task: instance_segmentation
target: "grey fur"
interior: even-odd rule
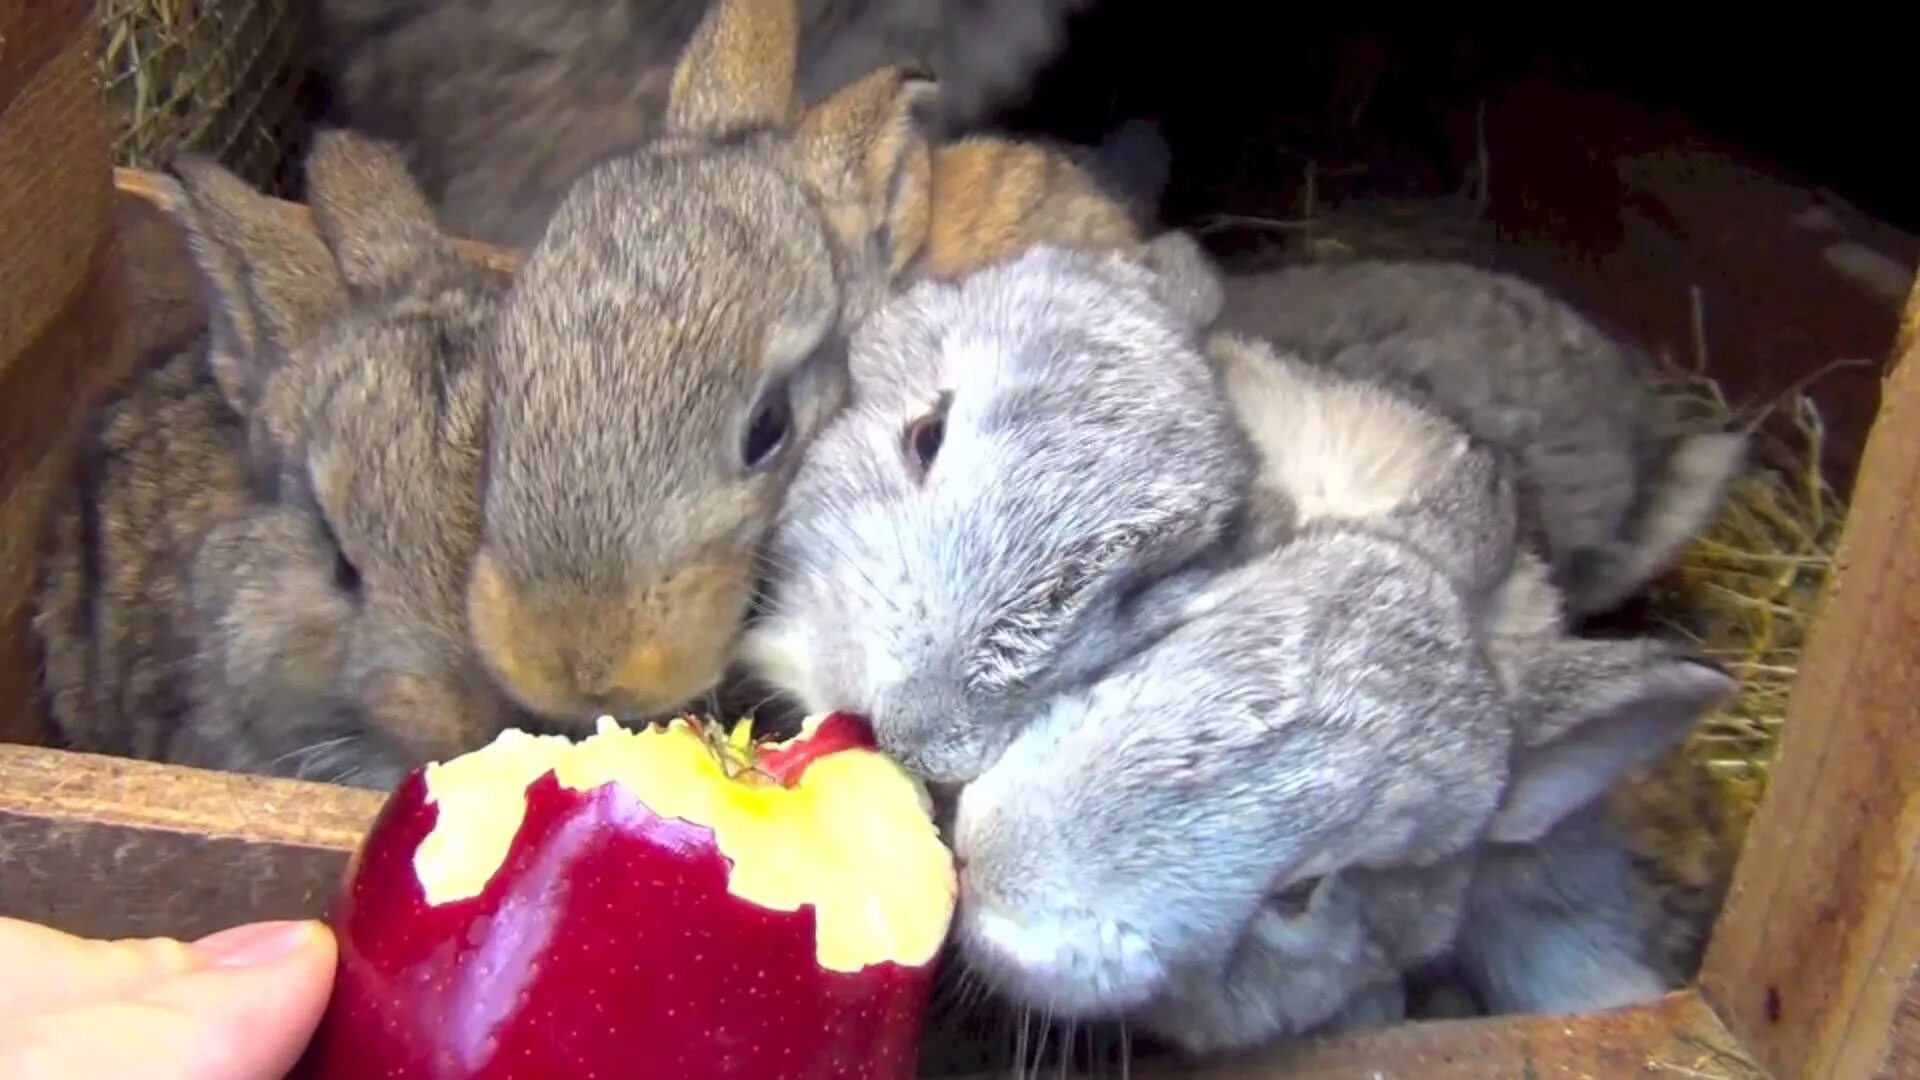
[[[1660,951],[1663,920],[1599,801],[1620,779],[1672,748],[1731,683],[1663,642],[1572,639],[1545,563],[1520,542],[1511,460],[1393,387],[1356,380],[1222,331],[1206,341],[1217,383],[1197,378],[1194,335],[1208,317],[1204,290],[1182,286],[1178,243],[1140,265],[1043,249],[954,286],[922,286],[884,308],[854,341],[855,402],[815,444],[775,529],[773,611],[746,639],[748,660],[809,707],[869,710],[884,745],[936,780],[964,780],[952,836],[964,864],[957,938],[972,964],[1006,995],[1071,1016],[1124,1013],[1190,1052],[1228,1049],[1400,1015],[1405,976],[1430,963],[1456,959],[1495,1007],[1608,1003],[1672,984]],[[1052,631],[1041,677],[971,698],[950,688],[1024,582],[1060,574],[1073,540],[1125,515],[1156,478],[1240,507],[1182,535],[1184,557],[1130,573],[1131,602]],[[992,387],[989,403],[1042,392],[1052,379],[1061,398],[1000,455],[964,449],[989,428],[956,400],[936,483],[918,486],[904,459],[906,426],[945,388]],[[1211,460],[1191,457],[1192,430],[1225,414],[1251,443],[1225,438]],[[1591,962],[1559,972],[1523,962],[1530,950],[1584,952]],[[1556,906],[1550,887],[1593,900]],[[1499,944],[1509,920],[1528,945]],[[1221,544],[1245,564],[1222,570]],[[1261,454],[1257,478],[1239,454]]]
[[[1251,454],[1189,325],[1158,303],[1151,274],[1128,259],[1041,247],[956,284],[924,283],[881,309],[857,334],[850,362],[854,402],[818,439],[800,469],[769,543],[773,576],[767,614],[749,633],[742,652],[757,674],[812,709],[851,708],[870,714],[883,745],[928,777],[953,782],[976,776],[1044,694],[1083,679],[1133,648],[1140,634],[1123,612],[1137,590],[1208,555],[1235,526],[1251,476]],[[907,426],[933,410],[943,394],[951,394],[944,444],[923,485],[908,464]]]
[[[1649,359],[1607,334],[1566,303],[1526,280],[1469,266],[1440,263],[1364,261],[1305,265],[1226,279],[1221,327],[1269,341],[1282,351],[1350,375],[1383,381],[1433,405],[1518,461],[1530,526],[1539,531],[1571,613],[1579,618],[1615,607],[1668,567],[1688,541],[1710,524],[1742,463],[1746,439],[1741,434],[1689,431],[1649,382]]]
[[[77,747],[205,766],[386,787],[407,767],[476,747],[511,720],[467,645],[461,597],[475,532],[483,389],[471,347],[498,291],[492,277],[456,255],[435,230],[421,198],[388,148],[332,131],[319,137],[308,163],[319,239],[224,169],[192,157],[179,163],[167,188],[204,281],[210,324],[200,339],[168,355],[101,408],[80,446],[77,476],[53,511],[34,626],[43,656],[42,689],[55,724]]]
[[[400,143],[451,232],[514,247],[530,246],[568,186],[594,163],[636,147],[658,131],[673,65],[710,3],[705,0],[321,0],[329,69],[343,104],[340,121]],[[948,129],[963,128],[1019,93],[1061,46],[1067,17],[1093,0],[802,0],[798,99],[811,103],[879,67],[902,65],[929,72],[942,84],[939,109]]]
[[[1439,569],[1400,543],[1347,524],[1319,524],[1189,600],[1181,625],[1086,689],[1059,696],[960,797],[953,842],[964,867],[955,934],[970,965],[1008,996],[1070,1015],[1123,1014],[1191,1054],[1241,1050],[1289,1037],[1395,1017],[1403,980],[1426,965],[1456,961],[1495,1010],[1588,1009],[1647,999],[1684,979],[1662,950],[1666,913],[1650,894],[1603,805],[1578,794],[1605,790],[1658,750],[1672,747],[1731,684],[1714,670],[1646,641],[1582,642],[1551,629],[1506,652],[1483,650],[1484,619]],[[1495,844],[1492,830],[1517,810],[1545,828],[1527,844]],[[1518,626],[1495,625],[1510,647],[1521,643]]]
[[[990,769],[961,792],[953,842],[964,869],[956,932],[971,965],[1007,993],[1073,1015],[1128,1013],[1193,1052],[1245,1045],[1324,1024],[1359,994],[1397,981],[1402,970],[1445,952],[1467,886],[1466,855],[1502,797],[1512,727],[1500,681],[1475,642],[1473,613],[1440,569],[1398,542],[1345,526],[1321,525],[1273,553],[1226,574],[1188,604],[1182,625],[1090,687],[1051,701]],[[1272,900],[1299,886],[1310,890],[1297,911]]]

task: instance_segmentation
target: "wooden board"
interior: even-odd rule
[[[1162,1066],[1135,1067],[1130,1075],[1147,1080],[1538,1080],[1613,1080],[1634,1077],[1663,1080],[1764,1080],[1764,1076],[1696,993],[1678,993],[1644,1006],[1576,1016],[1527,1016],[1416,1023],[1316,1040],[1240,1063],[1220,1064],[1201,1070]]]
[[[1851,512],[1836,555],[1836,574],[1803,654],[1768,794],[1751,826],[1729,899],[1706,957],[1702,983],[1708,998],[1769,1068],[1782,1077],[1920,1077],[1920,343],[1912,329],[1920,322],[1920,289],[1915,289],[1900,338],[1906,351],[1883,387],[1882,406],[1864,453]]]
[[[156,935],[190,938],[250,920],[322,915],[350,854],[382,805],[381,795],[352,788],[224,773],[23,746],[0,746],[0,914],[38,921],[78,934],[111,938]]]
[[[94,360],[113,356],[123,313],[109,158],[110,127],[96,81],[94,6],[87,0],[39,0],[0,4],[0,217],[6,241],[0,245],[0,704],[0,739],[31,739],[38,733],[29,712],[9,704],[29,700],[34,669],[24,619],[35,563],[42,493],[53,467],[47,458],[64,445],[68,421],[106,373]]]

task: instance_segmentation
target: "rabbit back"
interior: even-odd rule
[[[1583,617],[1613,607],[1665,568],[1685,542],[1709,523],[1745,449],[1742,435],[1686,431],[1672,403],[1653,389],[1651,361],[1545,290],[1517,277],[1462,263],[1362,261],[1303,265],[1227,279],[1221,324],[1346,374],[1397,386],[1511,455],[1519,466],[1528,522],[1549,556],[1570,611]]]
[[[204,334],[198,342],[159,351],[131,382],[98,405],[78,439],[71,472],[50,501],[32,627],[40,656],[42,704],[60,737],[77,750],[152,758],[162,756],[186,716],[188,699],[185,671],[193,651],[192,608],[186,580],[199,543],[209,528],[242,514],[253,497],[242,451],[246,427],[209,374]]]

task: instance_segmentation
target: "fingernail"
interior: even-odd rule
[[[220,931],[194,942],[194,947],[207,955],[212,964],[224,967],[244,967],[265,964],[293,953],[311,940],[314,925],[309,921],[277,921],[247,924]]]

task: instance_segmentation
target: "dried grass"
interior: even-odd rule
[[[1740,682],[1738,693],[1703,723],[1687,749],[1713,780],[1738,837],[1765,791],[1802,648],[1828,580],[1847,508],[1822,469],[1826,432],[1818,407],[1800,386],[1754,413],[1732,408],[1715,382],[1700,370],[1673,368],[1666,372],[1669,389],[1701,418],[1720,426],[1745,428],[1755,433],[1755,456],[1747,472],[1737,481],[1716,524],[1688,548],[1678,566],[1653,591],[1656,615],[1666,627],[1693,640],[1703,654],[1726,667]]]
[[[175,154],[189,150],[215,158],[253,183],[276,193],[285,193],[297,172],[294,159],[306,130],[299,90],[306,71],[301,45],[311,37],[303,0],[96,0],[101,39],[99,67],[115,128],[113,154],[117,165],[160,169]]]

